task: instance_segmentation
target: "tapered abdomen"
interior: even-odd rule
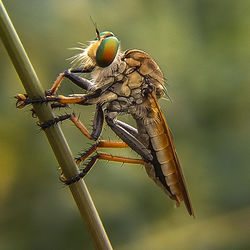
[[[147,118],[144,119],[144,127],[149,137],[149,148],[151,151],[154,158],[152,164],[146,165],[146,169],[149,176],[160,186],[161,186],[171,199],[176,200],[178,206],[183,200],[190,215],[194,215],[190,200],[184,178],[178,158],[175,149],[172,136],[166,122],[158,103],[154,94],[148,100],[147,104],[150,111]]]

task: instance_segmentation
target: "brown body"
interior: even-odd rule
[[[102,95],[94,99],[89,100],[89,104],[102,104],[105,108],[105,115],[114,118],[123,114],[131,114],[136,121],[138,133],[137,139],[149,150],[153,157],[153,163],[149,163],[145,165],[146,170],[148,174],[168,195],[172,199],[176,201],[177,207],[183,200],[190,215],[194,215],[187,189],[178,158],[175,149],[172,136],[166,122],[157,100],[164,95],[164,77],[159,67],[153,59],[145,52],[138,50],[128,50],[123,53],[119,52],[114,62],[107,68],[95,67],[92,72],[93,82],[93,90],[100,89],[105,89]]]
[[[185,182],[177,155],[175,149],[172,136],[158,103],[157,98],[159,98],[164,94],[163,90],[164,80],[163,75],[160,69],[153,59],[149,55],[142,51],[136,50],[127,50],[121,57],[121,64],[126,63],[126,67],[122,66],[123,71],[118,74],[116,78],[120,78],[120,82],[113,84],[111,88],[107,89],[107,94],[110,90],[118,96],[114,100],[110,102],[107,108],[107,112],[116,116],[123,113],[130,113],[136,121],[138,133],[138,139],[143,143],[153,156],[153,163],[149,163],[145,165],[146,170],[148,174],[168,195],[171,199],[175,200],[178,206],[183,200],[190,215],[193,215],[193,211]],[[120,67],[117,68],[119,73]]]
[[[143,132],[148,134],[149,138],[149,147],[154,157],[153,164],[147,164],[145,167],[148,174],[168,195],[172,199],[176,201],[177,206],[179,206],[180,202],[184,200],[185,204],[190,215],[193,215],[193,211],[182,172],[178,158],[175,149],[172,136],[156,98],[153,93],[151,98],[148,99],[148,106],[150,111],[149,116],[143,120],[144,127],[138,125],[138,130],[139,134]]]
[[[78,62],[82,69],[78,72],[90,72],[92,77],[92,81],[81,79],[71,74],[70,70],[60,74],[56,81],[48,92],[46,98],[38,101],[43,102],[51,102],[55,101],[63,104],[72,103],[76,103],[86,105],[96,104],[99,115],[104,116],[108,124],[113,130],[124,142],[108,142],[100,141],[84,153],[79,159],[78,163],[84,160],[99,147],[125,147],[129,146],[142,156],[142,159],[126,159],[123,157],[116,157],[99,153],[91,159],[90,163],[82,174],[67,182],[69,185],[83,177],[92,166],[97,159],[110,160],[138,164],[144,164],[149,177],[153,179],[167,194],[171,199],[175,200],[178,206],[183,200],[190,215],[194,215],[184,178],[178,158],[175,149],[172,136],[157,100],[164,94],[164,77],[159,67],[151,57],[145,52],[138,50],[128,50],[122,53],[118,50],[117,54],[112,63],[106,67],[99,67],[96,60],[96,51],[100,42],[106,37],[104,35],[95,40],[81,53],[75,57],[74,61]],[[53,97],[61,83],[62,78],[66,76],[81,87],[87,90],[87,94],[75,94],[67,97],[63,96]],[[90,139],[95,140],[100,136],[102,125],[96,123],[98,136],[92,136],[96,135],[96,131],[91,134],[87,131],[84,125],[79,122],[75,116],[71,114],[70,119],[81,131],[86,136]],[[127,124],[116,121],[117,117],[123,114],[129,114],[135,119],[137,126],[136,130]],[[17,95],[18,102],[17,107],[22,108],[27,104],[32,103],[32,100],[26,100],[26,96],[22,95]],[[50,125],[58,122],[58,120],[47,123]]]

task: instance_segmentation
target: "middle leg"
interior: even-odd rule
[[[63,121],[67,119],[71,120],[76,127],[80,130],[82,134],[86,136],[88,139],[92,140],[96,140],[99,138],[103,127],[104,119],[103,111],[101,106],[97,105],[96,107],[95,116],[94,114],[93,128],[92,133],[90,133],[82,122],[76,117],[74,113],[70,114],[63,115],[55,118],[55,119],[50,120],[40,124],[39,125],[42,129],[46,129],[51,126],[56,124],[61,121]]]

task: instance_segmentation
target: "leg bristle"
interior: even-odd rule
[[[38,123],[38,127],[39,125],[43,131],[44,130],[58,123],[58,122],[63,121],[70,118],[71,116],[71,114],[67,114],[65,115],[59,116],[51,120],[47,121],[43,123]]]

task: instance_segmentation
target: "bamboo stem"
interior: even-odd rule
[[[24,49],[7,13],[1,0],[0,1],[0,37],[7,51],[19,77],[29,97],[34,98],[44,96],[44,91]],[[112,247],[106,233],[88,190],[83,180],[81,180],[69,186],[69,187],[90,235],[93,243],[96,249],[112,249]],[[71,178],[78,174],[78,169],[72,156],[72,154],[59,126],[55,124],[44,131],[54,152],[56,158],[66,178],[70,179]],[[34,105],[34,109],[40,121],[43,122],[54,118],[51,108],[47,105],[38,105]]]

